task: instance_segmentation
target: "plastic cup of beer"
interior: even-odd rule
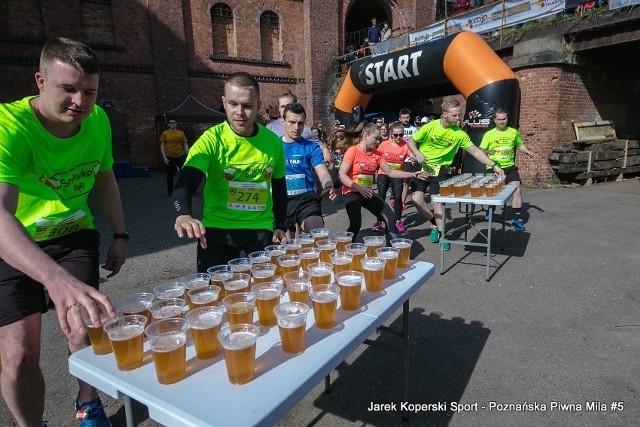
[[[183,298],[185,291],[185,287],[184,283],[176,281],[177,282],[172,282],[158,285],[153,288],[153,292],[157,299],[164,299]]]
[[[207,269],[207,273],[211,276],[211,284],[217,286],[221,287],[221,292],[219,298],[219,302],[225,296],[225,292],[224,288],[223,281],[228,280],[233,274],[231,267],[227,264],[210,267]]]
[[[352,258],[353,259],[352,255],[347,252],[336,252],[330,254],[330,261],[333,266],[334,274],[339,272],[344,271],[351,269]]]
[[[336,273],[336,281],[340,289],[341,309],[348,311],[354,311],[359,309],[360,301],[360,297],[363,281],[364,283],[364,274],[360,272],[352,270],[348,270],[342,272]]]
[[[334,232],[334,238],[337,242],[336,251],[341,252],[346,251],[346,245],[352,243],[353,236],[353,232],[344,231]]]
[[[224,311],[223,307],[216,307],[206,306],[204,307],[196,308],[188,312],[185,317],[190,329],[197,357],[201,359],[209,359],[214,357],[220,352],[220,344],[218,340],[217,335],[220,329]]]
[[[331,253],[335,252],[337,245],[337,241],[333,239],[321,239],[316,241],[315,245],[320,252],[319,259],[321,262],[325,262],[327,263],[331,262],[330,257]]]
[[[376,249],[380,248],[385,246],[386,241],[384,236],[366,236],[362,239],[367,249],[367,256],[372,257],[376,257]]]
[[[312,234],[310,233],[303,233],[298,236],[298,239],[301,245],[301,248],[312,248],[314,245],[315,241]]]
[[[484,195],[484,188],[481,182],[474,182],[472,183],[471,184],[471,197],[480,197]]]
[[[298,250],[298,254],[301,258],[301,267],[303,271],[308,271],[309,264],[314,263],[319,261],[320,252],[317,248],[311,247],[304,247]]]
[[[269,262],[265,262],[267,263],[253,264],[251,268],[251,273],[253,280],[253,284],[256,284],[273,281],[273,277],[274,277],[277,266]],[[269,258],[266,259],[269,260]]]
[[[338,300],[340,293],[340,289],[337,285],[323,284],[324,285],[313,286],[310,291],[310,298],[312,303],[316,325],[319,329],[332,329],[335,325],[335,314]]]
[[[309,291],[311,287],[311,283],[310,280],[301,279],[297,279],[287,283],[287,289],[289,296],[289,300],[293,302],[297,302],[308,303],[309,299]]]
[[[283,255],[280,255],[277,259],[283,277],[287,273],[299,270],[301,262],[301,257],[295,253],[295,255],[291,254],[287,254]]]
[[[489,182],[485,185],[485,189],[487,197],[495,197],[496,195],[496,187],[494,183],[493,182]]]
[[[351,269],[358,271],[363,272],[361,261],[364,258],[367,251],[367,247],[361,243],[351,243],[346,245],[346,251],[352,255],[352,262]]]
[[[145,328],[145,333],[149,341],[158,380],[162,384],[172,384],[180,381],[186,377],[186,351],[187,331],[188,325],[185,319],[179,318],[173,318],[153,322]]]
[[[459,181],[454,184],[453,192],[455,197],[461,197],[464,195],[465,191],[465,185],[463,181]]]
[[[250,274],[244,273],[234,273],[222,282],[223,288],[225,292],[225,297],[235,293],[246,292],[249,290],[249,283],[251,278]]]
[[[260,332],[259,327],[252,324],[229,324],[222,328],[218,335],[218,339],[223,349],[225,362],[229,380],[232,384],[241,385],[249,382],[254,378],[255,362],[255,356],[256,342]]]
[[[440,190],[440,196],[447,197],[452,195],[453,191],[453,185],[448,181],[444,181],[439,184]]]
[[[150,307],[155,299],[155,295],[151,293],[143,292],[128,295],[123,298],[118,305],[119,311],[124,315],[141,315],[146,317],[148,325],[151,322],[152,318],[150,311]]]
[[[269,254],[265,251],[264,250],[262,251],[255,251],[248,254],[248,258],[250,259],[251,263],[252,266],[257,264],[266,263],[270,262],[270,258]]]
[[[282,276],[283,274],[277,260],[278,257],[285,254],[285,248],[281,245],[270,245],[265,247],[265,251],[269,254],[271,263],[277,266],[275,275]]]
[[[137,315],[126,315],[113,318],[104,325],[104,329],[110,339],[116,362],[118,369],[124,371],[133,370],[143,365],[143,335],[147,319],[145,316]]]
[[[255,309],[256,299],[254,294],[250,292],[239,292],[226,296],[223,300],[223,304],[226,309],[228,321],[231,324],[235,324],[252,323],[254,310]]]
[[[306,271],[299,270],[292,272],[286,273],[283,277],[284,284],[287,285],[292,282],[301,280],[310,281],[311,279],[311,274]]]
[[[205,286],[210,284],[211,279],[211,275],[207,273],[197,273],[189,275],[180,278],[180,282],[184,283],[185,293],[192,289]]]
[[[374,293],[381,292],[383,288],[383,281],[385,260],[378,257],[365,257],[362,262],[364,272],[366,291]]]
[[[298,254],[298,250],[302,248],[301,242],[296,238],[292,239],[286,239],[282,244],[285,250],[285,253],[289,255],[296,255]]]
[[[377,257],[385,260],[385,262],[383,274],[383,278],[387,280],[396,279],[396,271],[400,250],[396,248],[392,247],[385,247],[377,249],[376,253]]]
[[[171,318],[182,318],[186,301],[181,298],[174,298],[168,299],[158,300],[153,303],[150,308],[151,315],[154,321],[166,319]]]
[[[397,268],[407,268],[409,265],[409,261],[412,243],[413,243],[413,240],[404,238],[395,238],[390,241],[391,246],[400,250],[397,264]]]
[[[231,267],[232,271],[235,273],[249,273],[251,268],[251,259],[247,257],[242,258],[236,258],[229,261],[228,263]]]
[[[280,283],[271,282],[267,282],[252,286],[252,292],[255,296],[255,302],[258,313],[259,322],[263,326],[268,327],[275,326],[277,322],[273,311],[274,307],[280,303],[280,299],[282,292],[282,286]]]
[[[94,354],[99,355],[110,354],[112,351],[111,343],[107,334],[104,330],[102,325],[104,325],[110,318],[102,304],[96,304],[101,324],[101,327],[95,327],[87,311],[83,306],[81,310],[81,316],[84,324],[87,329],[87,332],[91,343]]]
[[[197,288],[190,290],[187,294],[189,298],[188,302],[190,310],[201,307],[206,306],[216,306],[221,290],[220,286],[214,285],[206,285],[206,286]]]
[[[315,242],[322,239],[328,239],[331,233],[330,229],[326,228],[318,228],[310,230],[310,234],[313,236]]]
[[[309,272],[311,276],[311,282],[312,286],[324,284],[328,284],[332,283],[333,264],[329,263],[319,262],[317,263],[309,264]]]
[[[274,307],[273,311],[277,320],[282,347],[283,352],[289,354],[298,354],[304,352],[304,347],[307,317],[310,307],[308,304],[299,302],[285,302]]]

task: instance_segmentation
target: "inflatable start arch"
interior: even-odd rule
[[[426,88],[450,82],[466,100],[466,109],[464,119],[467,131],[475,145],[479,145],[485,132],[494,125],[492,118],[496,108],[501,107],[509,111],[509,125],[515,126],[519,116],[519,87],[516,75],[486,43],[480,36],[472,32],[461,32],[447,37],[398,51],[354,62],[348,72],[335,100],[336,118],[348,125],[353,124],[352,112],[354,107],[361,106],[364,110],[373,95],[402,90]],[[470,172],[485,170],[472,157],[468,156],[470,161],[465,157],[465,169]]]

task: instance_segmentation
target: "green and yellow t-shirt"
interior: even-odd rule
[[[83,122],[77,134],[65,139],[55,137],[44,129],[30,106],[33,96],[8,104],[0,104],[0,182],[15,185],[19,190],[19,199],[15,215],[35,241],[44,241],[63,236],[81,229],[93,228],[93,217],[87,204],[88,196],[94,185],[96,173],[111,170],[113,163],[111,148],[111,129],[105,112],[97,105]]]
[[[257,123],[257,131],[254,136],[244,137],[234,132],[226,121],[207,130],[194,144],[190,149],[185,165],[200,169],[206,176],[203,216],[202,221],[205,227],[228,229],[274,229],[274,219],[272,210],[273,202],[271,194],[271,179],[285,177],[285,161],[283,145],[280,139],[274,133]]]
[[[441,166],[449,167],[452,164],[459,147],[466,149],[470,147],[473,143],[469,137],[459,126],[455,125],[445,128],[441,124],[441,120],[434,120],[422,126],[412,137],[416,143],[420,152],[425,156],[426,161],[422,168],[427,172],[437,175]]]
[[[480,145],[480,149],[485,150],[494,150],[493,154],[488,155],[490,159],[503,169],[510,167],[515,165],[515,149],[523,144],[520,133],[514,128],[508,127],[501,131],[496,128],[487,131],[484,135]]]
[[[184,153],[184,145],[187,141],[186,137],[183,131],[177,130],[168,129],[163,132],[160,137],[160,142],[165,144],[165,155],[168,157],[181,157]]]

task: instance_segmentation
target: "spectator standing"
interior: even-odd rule
[[[167,179],[167,196],[169,197],[173,194],[174,184],[174,175],[181,170],[187,155],[189,149],[187,139],[183,131],[178,129],[176,120],[170,119],[168,123],[169,129],[163,131],[160,137],[160,150],[166,167]]]
[[[388,40],[391,36],[392,31],[387,22],[385,22],[381,30],[381,34],[380,41],[384,41]]]
[[[379,42],[380,40],[381,35],[381,31],[377,24],[377,19],[372,17],[371,21],[371,25],[367,30],[367,35],[368,45],[372,45]]]
[[[99,233],[94,229],[93,218],[87,199],[91,193],[114,233],[103,268],[112,272],[107,277],[117,274],[125,261],[127,235],[118,186],[112,170],[111,128],[105,112],[95,104],[99,86],[99,65],[95,53],[85,44],[66,38],[56,38],[44,45],[35,79],[40,94],[8,104],[0,104],[0,276],[0,374],[2,395],[17,424],[21,426],[40,426],[43,422],[45,386],[40,364],[41,346],[41,314],[54,307],[70,353],[74,353],[88,346],[87,330],[82,319],[83,310],[90,315],[94,327],[102,327],[98,310],[102,306],[111,317],[116,314],[108,298],[99,291]],[[85,414],[79,426],[110,426],[96,389],[79,379],[79,391],[74,407]]]

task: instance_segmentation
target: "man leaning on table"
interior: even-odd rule
[[[118,187],[112,169],[111,129],[105,112],[95,104],[99,85],[99,67],[95,53],[85,44],[65,38],[58,38],[48,42],[43,49],[35,80],[40,93],[9,104],[0,104],[0,375],[3,396],[18,426],[46,426],[43,420],[45,387],[40,361],[41,314],[54,306],[71,354],[90,345],[80,312],[87,310],[95,327],[101,327],[98,308],[102,305],[111,316],[116,314],[108,298],[98,291],[99,275],[99,239],[87,201],[91,192],[114,233],[104,268],[111,271],[108,278],[118,273],[125,260],[127,235]],[[78,411],[86,417],[80,421],[80,426],[110,426],[95,388],[79,380],[79,393],[75,404]]]
[[[489,166],[497,175],[504,175],[502,169],[481,150],[475,146],[469,137],[456,123],[460,118],[461,107],[459,102],[453,99],[445,99],[442,105],[442,114],[440,120],[434,120],[423,126],[407,140],[407,144],[415,156],[417,161],[429,175],[428,181],[412,180],[412,199],[416,204],[424,202],[424,195],[427,188],[431,195],[439,194],[439,183],[449,177],[448,171],[460,146],[480,162]],[[432,201],[437,226],[433,227],[430,234],[430,241],[437,244],[442,236],[443,228],[443,208],[441,203]],[[450,243],[441,243],[444,250],[450,250]]]
[[[505,174],[505,183],[516,187],[512,201],[512,207],[515,213],[515,217],[511,224],[519,231],[527,231],[521,216],[522,199],[520,187],[520,178],[517,167],[515,165],[515,150],[517,149],[531,157],[535,155],[524,144],[519,131],[507,125],[508,119],[508,114],[506,110],[498,108],[495,113],[494,117],[495,127],[485,133],[481,142],[480,147],[489,157],[493,161],[503,169]]]

